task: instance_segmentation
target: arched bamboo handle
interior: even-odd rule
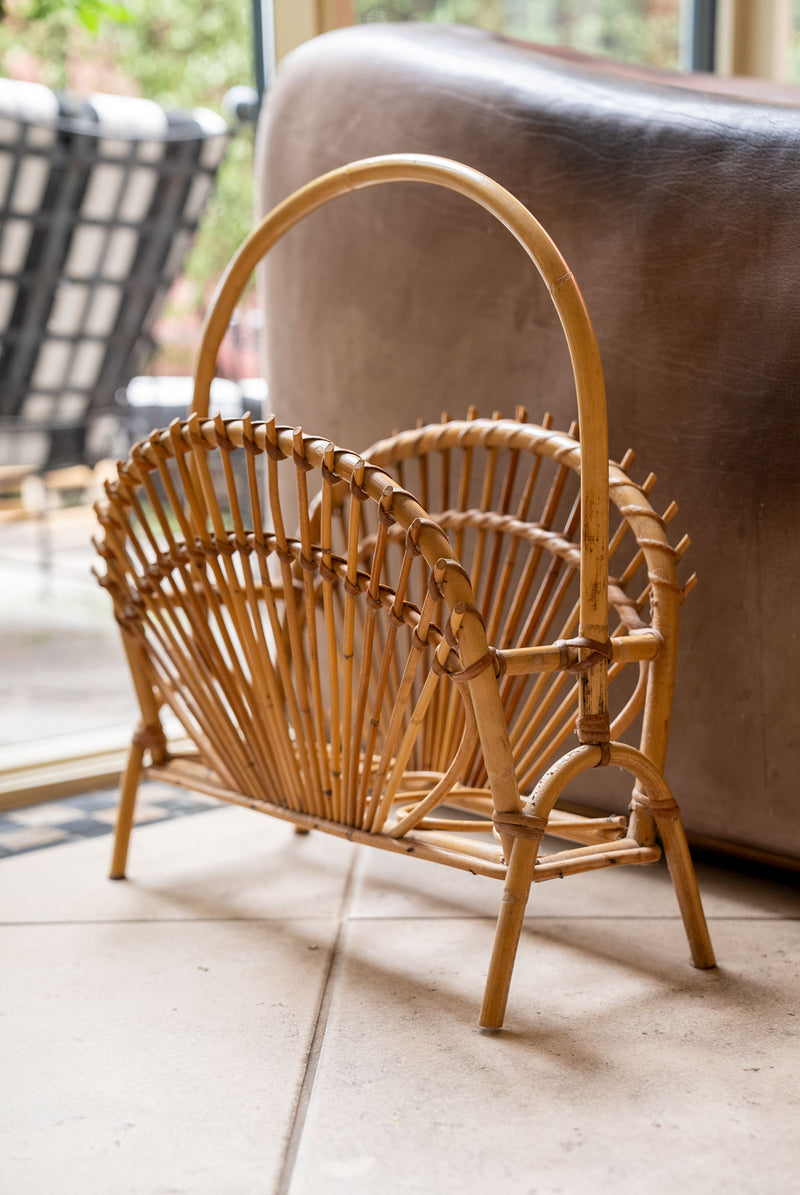
[[[581,445],[581,560],[580,635],[604,641],[607,636],[608,457],[608,438],[604,383],[596,337],[577,284],[555,244],[531,213],[503,187],[466,165],[438,157],[403,154],[364,159],[323,175],[292,194],[269,213],[243,243],[220,281],[206,317],[197,360],[192,411],[204,418],[208,415],[209,394],[219,348],[235,305],[257,263],[288,230],[323,204],[345,193],[386,182],[415,181],[440,185],[472,199],[498,219],[525,249],[547,286],[563,327],[571,358],[576,389]],[[595,713],[605,708],[605,670],[591,669],[581,685],[583,711]]]

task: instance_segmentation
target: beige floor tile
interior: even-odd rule
[[[146,794],[146,798],[149,802],[158,803],[163,800],[185,795],[195,803],[204,804],[211,808],[218,808],[220,803],[215,799],[204,794],[189,791],[164,782],[148,779],[144,784],[141,792]],[[173,720],[171,725],[177,737],[179,730],[176,720]],[[165,715],[165,722],[169,726],[169,715]],[[113,794],[112,801],[116,799],[116,793]]]
[[[351,921],[290,1191],[291,1195],[437,1193],[525,1195],[675,1195],[723,1191],[741,1195],[786,1195],[797,1178],[799,1105],[798,1065],[800,924],[768,920],[721,921],[716,930],[724,969],[698,973],[685,964],[681,927],[675,922],[571,920],[536,923],[523,933],[507,1023],[501,1035],[482,1034],[474,1027],[491,940],[491,926],[485,922],[442,918],[425,921]]]
[[[111,835],[51,848],[43,852],[0,861],[0,921],[26,922],[94,920],[241,918],[307,917],[337,912],[354,854],[353,844],[321,834],[296,837],[290,824],[247,810],[227,807],[134,829],[126,882],[110,882],[107,878],[112,846]]]
[[[283,923],[175,923],[20,926],[0,928],[4,976],[0,998],[3,1071],[0,1123],[0,1187],[9,1195],[110,1195],[251,1195],[272,1192],[290,1127],[336,926],[335,918]]]
[[[65,826],[68,822],[84,819],[87,815],[85,811],[62,802],[49,802],[12,811],[14,821],[31,826],[50,826],[56,824]]]
[[[351,914],[356,917],[450,917],[459,915],[496,917],[502,890],[497,881],[385,852],[367,851],[360,869]],[[594,872],[534,885],[526,913],[529,918],[557,916],[640,917],[677,917],[679,913],[665,863],[645,867],[637,866]],[[800,890],[787,874],[785,883],[746,876],[731,870],[701,864],[696,870],[707,917],[800,917]]]
[[[135,815],[135,825],[142,825],[165,818],[167,811],[158,805],[137,801]],[[117,811],[115,807],[92,812],[91,817],[95,820],[112,826],[116,825]]]
[[[37,847],[43,847],[55,842],[63,841],[64,835],[62,831],[46,825],[34,825],[17,828],[12,828],[0,833],[0,847],[13,851],[19,851]]]

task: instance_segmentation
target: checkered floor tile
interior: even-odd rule
[[[32,851],[112,833],[115,822],[118,790],[114,788],[70,797],[9,812],[0,816],[0,860]],[[142,784],[137,802],[135,820],[136,824],[152,823],[220,808],[219,802],[156,782]]]

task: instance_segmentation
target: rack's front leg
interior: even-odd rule
[[[546,824],[545,819],[526,813],[495,813],[493,817],[509,856],[508,867],[479,1021],[480,1028],[491,1030],[501,1029],[503,1023],[511,980],[525,911],[531,887],[538,850]]]

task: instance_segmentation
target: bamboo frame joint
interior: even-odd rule
[[[493,826],[499,833],[508,835],[513,838],[519,838],[537,842],[542,841],[547,825],[547,819],[526,811],[514,812],[501,811],[495,810],[492,815]]]

